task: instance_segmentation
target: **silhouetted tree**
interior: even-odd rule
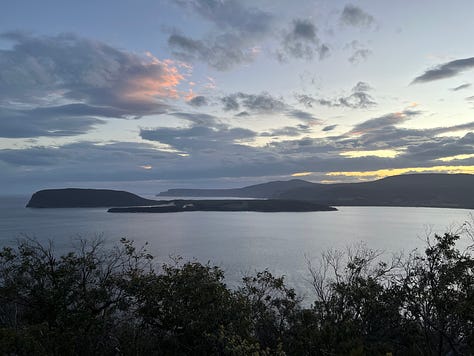
[[[414,252],[407,257],[395,256],[388,262],[384,262],[380,253],[361,245],[342,251],[331,250],[323,253],[319,266],[310,266],[315,303],[305,308],[293,289],[286,286],[284,277],[276,277],[266,270],[243,278],[241,286],[233,290],[225,285],[223,271],[217,267],[197,262],[184,262],[180,260],[158,266],[145,248],[136,248],[130,240],[122,239],[120,245],[107,248],[101,240],[79,241],[72,252],[57,256],[51,244],[43,245],[34,240],[21,240],[16,247],[4,247],[0,252],[0,354],[11,355],[335,355],[474,355],[474,268],[473,245],[462,250],[456,247],[460,234],[446,233],[429,241],[424,253]],[[472,238],[468,223],[460,233]]]

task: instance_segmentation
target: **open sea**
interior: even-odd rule
[[[240,212],[191,212],[160,214],[133,213],[119,214],[106,213],[106,208],[33,209],[24,207],[30,197],[0,197],[0,246],[15,244],[16,239],[26,236],[34,237],[41,241],[52,240],[58,251],[67,251],[79,237],[90,238],[100,235],[110,244],[118,242],[121,237],[126,237],[135,241],[138,246],[148,242],[148,249],[156,258],[158,262],[170,262],[170,256],[181,256],[187,260],[196,260],[217,265],[225,269],[228,284],[237,283],[243,275],[267,268],[277,275],[285,275],[290,284],[301,292],[307,290],[309,277],[307,261],[317,258],[321,252],[330,248],[344,249],[348,245],[362,242],[372,249],[384,250],[389,258],[391,253],[403,250],[407,252],[416,248],[423,249],[426,236],[455,230],[466,221],[472,220],[474,210],[434,208],[378,207],[339,207],[337,212],[275,213]]]

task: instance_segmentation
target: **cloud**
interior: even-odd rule
[[[186,102],[191,106],[198,107],[207,106],[208,104],[206,97],[202,96],[196,96]]]
[[[369,132],[377,131],[382,130],[386,130],[395,126],[405,122],[411,118],[420,114],[420,111],[414,111],[407,110],[400,112],[387,114],[380,117],[375,118],[367,120],[354,126],[350,133],[355,134],[365,134]]]
[[[236,111],[240,109],[240,105],[238,99],[238,94],[231,94],[233,95],[228,95],[221,98],[221,102],[223,103],[223,110],[226,111]]]
[[[44,136],[56,137],[61,136],[73,136],[87,133],[97,125],[104,124],[106,121],[93,117],[96,113],[108,114],[107,112],[87,106],[81,107],[80,104],[55,107],[43,108],[38,108],[27,110],[19,110],[0,108],[0,137],[9,138],[30,138]]]
[[[258,41],[271,33],[273,18],[271,14],[254,7],[245,7],[242,2],[235,0],[222,1],[218,0],[175,0],[176,4],[198,14],[203,18],[214,24],[219,31],[219,35],[209,35],[201,39],[194,39],[188,36],[177,33],[171,34],[168,39],[168,44],[176,57],[186,60],[199,60],[218,70],[225,71],[239,64],[252,61],[256,54],[253,48]]]
[[[369,84],[365,82],[360,81],[353,87],[352,91],[355,92],[366,92],[372,90],[372,88]]]
[[[361,8],[351,4],[347,4],[344,8],[340,16],[340,20],[344,25],[362,28],[367,28],[374,24],[375,21],[373,17],[362,9]]]
[[[238,34],[230,33],[225,33],[218,36],[208,38],[204,40],[196,40],[181,34],[172,34],[168,39],[168,43],[174,56],[185,61],[201,61],[206,63],[215,69],[222,71],[228,70],[239,64],[246,63],[253,61],[255,55],[246,38]]]
[[[121,142],[107,144],[87,141],[53,147],[33,147],[25,149],[8,149],[0,150],[0,161],[6,165],[0,181],[11,184],[22,183],[30,185],[32,184],[41,186],[54,184],[58,182],[77,182],[89,180],[96,181],[141,180],[148,179],[153,170],[145,170],[139,166],[156,166],[163,167],[174,163],[176,159],[176,154],[159,150],[151,144],[145,143]]]
[[[251,94],[239,92],[235,93],[229,94],[220,99],[223,105],[222,109],[225,111],[241,111],[234,116],[239,117],[248,117],[255,114],[271,114],[282,115],[306,122],[306,123],[319,124],[320,120],[311,113],[297,109],[287,103],[281,98],[276,97],[266,92],[264,92],[257,94]]]
[[[426,70],[423,74],[415,78],[412,82],[412,84],[417,83],[423,83],[453,77],[467,70],[474,68],[474,56],[469,58],[461,59],[451,61],[437,66],[431,69]]]
[[[470,153],[474,150],[473,132],[468,132],[474,130],[474,122],[470,122],[451,126],[422,129],[415,129],[399,127],[409,120],[422,114],[420,111],[412,111],[406,110],[402,112],[388,114],[362,122],[354,126],[352,130],[334,139],[338,142],[344,144],[345,149],[356,151],[385,150],[397,150],[397,158],[405,160],[408,164],[417,165],[442,158]],[[462,137],[454,136],[453,133],[469,131]]]
[[[143,57],[114,48],[101,42],[85,39],[72,34],[62,34],[57,36],[39,37],[16,33],[2,34],[4,38],[13,41],[12,49],[0,50],[0,91],[5,94],[2,99],[24,100],[28,98],[55,94],[74,101],[85,102],[91,105],[118,107],[127,110],[131,107],[136,111],[148,112],[154,107],[161,108],[156,99],[178,96],[176,87],[184,77],[173,63],[159,60],[153,56]]]
[[[348,58],[348,61],[354,64],[357,64],[361,62],[366,60],[372,53],[372,51],[364,48],[365,49],[359,49],[355,50],[353,54]]]
[[[465,83],[451,89],[453,91],[457,91],[470,88],[471,86],[471,84],[469,83]]]
[[[169,112],[168,115],[172,116],[189,121],[195,124],[204,125],[215,125],[218,123],[218,119],[216,116],[209,114],[204,113],[182,112]]]
[[[216,25],[222,28],[230,29],[249,34],[267,33],[270,29],[271,22],[273,21],[273,16],[269,13],[255,7],[245,7],[242,2],[237,0],[174,0],[175,3],[190,10],[192,13],[197,13],[204,18],[212,22]]]
[[[291,110],[287,112],[287,115],[294,118],[305,121],[310,122],[314,124],[316,123],[320,123],[320,120],[317,118],[312,114],[308,112],[300,110]]]
[[[168,61],[161,61],[149,54],[142,56],[120,50],[100,42],[82,38],[72,34],[42,37],[19,33],[7,33],[0,36],[12,42],[12,48],[0,49],[0,120],[4,137],[67,136],[85,133],[96,125],[104,123],[104,119],[114,118],[129,119],[146,115],[164,113],[169,109],[168,101],[181,96],[177,88],[185,76],[180,71],[180,64]]]
[[[289,57],[301,59],[312,60],[317,55],[319,59],[323,59],[329,55],[329,47],[325,44],[321,44],[320,40],[317,35],[317,28],[311,21],[304,19],[294,19],[290,29],[286,31],[282,41],[281,49],[277,50],[277,56],[279,60],[284,61]]]
[[[310,126],[306,125],[298,124],[300,125],[292,126],[287,126],[269,131],[261,133],[260,136],[265,137],[270,137],[287,136],[291,137],[296,136],[301,136],[302,134],[306,134],[311,132],[311,130]]]
[[[474,133],[470,132],[462,137],[433,137],[432,140],[415,145],[409,145],[402,155],[408,157],[413,160],[423,161],[432,160],[439,160],[443,158],[467,154],[472,154],[474,151]]]
[[[240,92],[228,95],[221,98],[221,102],[223,103],[223,111],[238,111],[242,107],[248,110],[259,113],[263,113],[280,112],[286,110],[287,106],[282,99],[275,97],[266,92],[263,92],[259,94],[250,94]]]
[[[257,135],[254,131],[241,128],[231,128],[225,125],[221,125],[213,127],[198,125],[194,125],[190,127],[180,128],[168,128],[140,129],[140,137],[149,141],[155,141],[169,145],[175,149],[188,153],[208,149],[215,149],[225,147],[232,145],[235,141],[253,138]]]
[[[240,112],[239,113],[234,116],[236,117],[247,117],[251,115],[246,111],[242,111]]]
[[[311,108],[317,103],[317,99],[316,99],[310,95],[306,94],[295,94],[295,97],[298,102],[306,107]]]
[[[354,40],[346,45],[345,48],[351,49],[352,50],[352,54],[351,55],[348,59],[349,62],[353,64],[358,64],[366,60],[372,53],[372,51],[356,40]]]
[[[323,131],[328,132],[333,130],[339,125],[335,124],[332,124],[334,125],[329,125],[324,127],[322,130]]]
[[[279,46],[276,50],[276,56],[281,62],[294,58],[311,60],[316,56],[320,59],[326,58],[330,52],[329,46],[321,42],[317,34],[317,26],[307,19],[293,19],[286,29],[281,29],[276,26],[274,15],[254,6],[246,6],[244,1],[232,0],[174,0],[175,3],[211,23],[214,31],[199,38],[174,30],[168,39],[168,44],[174,56],[185,61],[200,61],[219,71],[227,71],[238,65],[252,62],[260,54],[263,41],[270,39],[270,42],[279,42]]]
[[[320,138],[303,137],[311,127],[304,124],[279,128],[261,133],[217,123],[205,125],[191,121],[188,127],[165,127],[142,129],[141,136],[150,143],[106,143],[82,142],[55,147],[36,147],[25,149],[0,150],[0,163],[2,167],[1,183],[42,182],[97,181],[137,180],[202,178],[253,177],[289,176],[295,172],[363,172],[390,168],[394,169],[410,167],[430,167],[439,165],[439,159],[474,152],[474,122],[445,127],[438,127],[427,129],[412,129],[402,127],[409,119],[419,117],[420,112],[407,111],[399,113],[390,113],[361,122],[343,135]],[[390,157],[380,157],[365,155],[341,155],[345,152],[370,151],[376,150],[396,150],[395,154]],[[247,145],[246,141],[259,137],[288,136],[288,140],[275,140],[263,146]],[[474,164],[474,158],[464,158],[455,162],[460,167]],[[171,146],[167,151],[156,149],[156,142]],[[453,132],[464,133],[461,137],[453,136]],[[152,167],[147,170],[140,167]]]
[[[369,84],[365,82],[359,82],[351,89],[351,94],[335,98],[316,98],[306,94],[296,95],[295,97],[299,102],[307,107],[312,107],[316,104],[323,106],[334,107],[342,107],[354,109],[358,109],[371,107],[377,105],[377,104],[373,98],[368,92],[372,90]]]

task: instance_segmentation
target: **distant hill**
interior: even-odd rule
[[[474,175],[464,174],[411,174],[407,175],[393,176],[370,182],[330,184],[316,184],[305,189],[297,188],[289,190],[279,195],[278,198],[318,201],[320,203],[335,205],[372,206],[414,206],[439,207],[474,208]]]
[[[83,207],[113,207],[134,206],[151,205],[156,204],[156,201],[143,198],[131,193],[123,191],[96,189],[89,189],[68,188],[64,189],[54,189],[42,190],[34,193],[26,206],[34,208],[60,208]]]
[[[191,196],[214,196],[266,198],[301,200],[307,200],[327,205],[352,206],[409,206],[432,207],[446,207],[474,209],[474,175],[466,174],[409,174],[389,177],[374,181],[357,183],[319,184],[300,180],[280,181],[272,182],[235,189],[219,189],[215,190],[209,189],[202,190],[196,189],[173,189],[158,195]]]
[[[241,188],[231,189],[170,189],[164,192],[157,194],[157,196],[193,197],[230,197],[253,198],[265,198],[278,197],[279,195],[294,189],[311,187],[315,184],[313,183],[298,179],[295,179],[287,181],[276,181],[254,185]]]

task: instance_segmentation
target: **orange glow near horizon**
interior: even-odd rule
[[[307,176],[313,174],[313,172],[297,172],[290,175],[293,177],[300,177]]]
[[[351,158],[367,157],[371,156],[387,158],[392,158],[396,157],[399,153],[398,151],[392,150],[388,149],[390,150],[383,150],[361,151],[351,151],[341,152],[340,154],[341,156],[345,156]]]
[[[450,156],[448,157],[438,158],[439,161],[448,162],[456,160],[461,160],[465,159],[474,158],[474,154],[459,154],[461,155]]]
[[[431,167],[416,167],[404,168],[388,169],[384,169],[373,171],[367,171],[337,172],[330,172],[326,173],[326,176],[342,176],[358,178],[365,178],[369,177],[384,178],[390,176],[403,174],[410,173],[449,173],[454,174],[459,173],[474,174],[474,166],[435,166]]]

